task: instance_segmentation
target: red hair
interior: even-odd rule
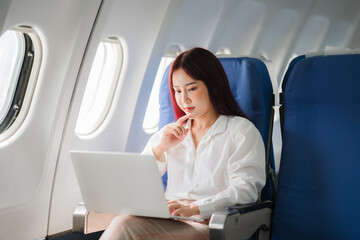
[[[185,115],[185,114],[178,105],[175,98],[175,92],[174,90],[172,81],[173,69],[174,64],[172,64],[169,74],[169,81],[170,95],[172,106],[175,116],[175,118],[176,120]]]
[[[204,82],[207,88],[211,102],[216,112],[222,115],[228,115],[246,117],[234,97],[231,91],[227,76],[219,59],[208,50],[201,48],[194,48],[181,53],[177,58],[176,58],[171,67],[169,77],[170,96],[176,120],[185,115],[185,114],[178,105],[175,98],[175,93],[172,80],[173,76],[173,72],[181,68],[192,78]]]

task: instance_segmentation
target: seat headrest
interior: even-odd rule
[[[309,57],[319,56],[323,56],[338,55],[356,54],[360,54],[360,48],[355,49],[345,48],[333,46],[326,46],[325,49],[325,51],[313,52],[308,52],[305,54],[307,59]]]

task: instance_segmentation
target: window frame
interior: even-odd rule
[[[11,126],[16,120],[23,106],[24,99],[31,73],[31,69],[33,65],[34,59],[34,49],[32,41],[29,35],[25,33],[22,33],[24,38],[25,45],[23,58],[22,62],[21,67],[17,81],[14,94],[8,111],[4,118],[0,123],[0,135],[11,127]]]
[[[157,107],[159,103],[158,93],[155,97],[155,95],[160,88],[163,76],[168,65],[173,62],[180,53],[184,51],[184,47],[176,44],[169,46],[161,58],[152,86],[145,111],[144,116],[142,123],[142,129],[145,133],[150,135],[153,134],[159,130],[159,125],[160,109],[156,109],[155,118],[152,110],[153,110],[155,106]],[[152,118],[157,120],[150,122]],[[153,117],[150,116],[153,115]]]
[[[23,26],[18,26],[8,29],[19,32],[23,35],[25,44],[23,57],[20,71],[18,77],[14,94],[8,112],[0,123],[0,143],[8,139],[14,135],[23,123],[26,117],[30,107],[32,98],[36,84],[41,64],[42,54],[42,48],[39,36],[35,30],[31,27],[22,25]]]
[[[84,139],[90,139],[95,137],[102,132],[106,125],[106,123],[111,114],[110,114],[114,104],[114,101],[118,92],[120,91],[123,83],[123,79],[121,78],[125,63],[125,45],[123,41],[118,37],[114,36],[106,37],[98,43],[96,52],[94,56],[84,92],[82,98],[76,123],[75,129],[75,133],[79,138]],[[91,74],[94,69],[93,68],[94,64],[97,60],[97,56],[100,45],[106,49],[108,48],[107,44],[113,44],[109,47],[118,50],[112,54],[117,54],[117,64],[113,66],[114,70],[111,76],[112,79],[110,91],[106,94],[107,96],[104,102],[103,109],[97,119],[87,124],[87,129],[82,126],[80,126],[83,122],[92,111],[93,105],[92,107],[83,109],[87,105],[83,105],[85,98],[89,98],[90,94],[88,87],[90,87],[89,80],[93,78]],[[110,66],[101,65],[101,72],[104,72],[105,67],[106,68]],[[97,95],[99,91],[95,91],[92,95]],[[99,76],[101,80],[104,75],[100,74]],[[97,79],[97,84],[99,84],[100,79]],[[105,56],[108,54],[105,50],[104,55]],[[88,113],[82,113],[86,109]],[[90,84],[94,84],[94,82],[90,83]]]

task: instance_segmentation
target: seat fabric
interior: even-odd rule
[[[271,82],[268,71],[264,63],[258,59],[246,57],[240,58],[221,58],[219,59],[223,66],[229,80],[230,87],[235,98],[239,105],[246,115],[254,124],[260,132],[264,141],[265,146],[267,146],[270,119],[272,118],[271,110],[273,105],[273,91]],[[170,66],[166,70],[160,88],[160,119],[159,126],[160,128],[169,123],[175,121],[174,113],[171,104],[168,79],[169,78]],[[273,198],[272,185],[269,181],[262,193],[262,199],[267,200]],[[270,165],[274,170],[274,159],[271,151]],[[164,186],[166,186],[167,178],[166,173],[163,177]]]
[[[274,213],[272,239],[277,240],[290,239],[294,240],[315,239],[357,239],[360,235],[360,189],[360,82],[360,55],[340,55],[336,56],[321,56],[306,58],[302,56],[294,60],[285,77],[282,85],[284,100],[283,144],[282,149],[277,197]]]

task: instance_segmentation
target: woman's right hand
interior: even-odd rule
[[[187,135],[189,131],[189,129],[185,129],[183,125],[183,124],[189,117],[185,115],[177,120],[177,122],[166,125],[160,142],[157,146],[153,147],[153,152],[156,158],[159,160],[161,159],[165,151],[178,144],[184,140]]]

